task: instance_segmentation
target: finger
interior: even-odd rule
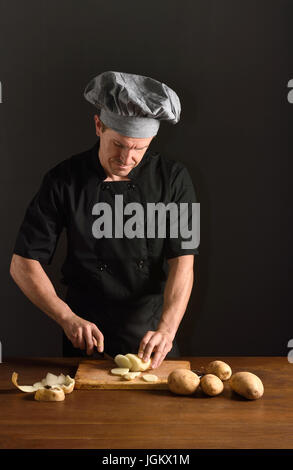
[[[75,348],[84,349],[85,347],[85,346],[82,334],[82,329],[80,328],[78,328],[75,334],[75,336],[73,344]]]
[[[162,338],[160,334],[154,334],[147,344],[145,348],[144,353],[143,359],[144,361],[148,361],[149,360],[154,348],[159,345],[162,340]]]
[[[141,358],[143,358],[145,349],[147,344],[154,334],[154,331],[148,331],[144,336],[141,341],[140,346],[139,344],[138,356]]]
[[[84,349],[86,348],[86,344],[84,340],[83,335],[82,328],[80,328],[79,331],[78,337],[79,347],[80,349]]]
[[[89,355],[93,353],[93,349],[94,345],[92,337],[92,332],[91,334],[90,328],[84,328],[83,333],[83,335],[85,340],[87,352],[87,355]]]
[[[95,338],[96,344],[95,344],[99,352],[103,352],[104,348],[104,337],[102,333],[97,327],[95,324],[92,328],[92,336]]]
[[[151,368],[154,369],[160,366],[164,359],[167,353],[166,346],[166,345],[162,347],[162,345],[160,345],[160,347],[155,353],[152,359],[152,361]]]

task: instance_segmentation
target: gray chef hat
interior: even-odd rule
[[[159,129],[160,121],[163,120],[176,124],[180,118],[181,106],[179,98],[175,92],[165,84],[149,77],[133,74],[111,71],[106,71],[93,78],[86,87],[84,93],[84,98],[98,108],[98,114],[100,118],[105,125],[123,135],[136,138],[148,138],[156,135]]]

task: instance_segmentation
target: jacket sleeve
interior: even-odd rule
[[[170,213],[167,214],[167,233],[165,245],[165,254],[167,259],[190,254],[199,254],[199,206],[193,184],[189,173],[186,167],[181,163],[176,167],[176,171],[173,170],[173,174],[170,183],[171,202],[176,203],[178,212],[178,216],[174,213],[173,219]],[[172,228],[176,230],[172,234]]]
[[[38,192],[35,195],[28,206],[17,236],[14,248],[14,253],[26,258],[37,260],[45,264],[50,264],[54,255],[58,240],[64,225],[64,217],[60,195],[60,188],[58,189],[58,181],[53,177],[49,171],[44,177]]]

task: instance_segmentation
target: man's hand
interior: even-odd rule
[[[67,337],[72,343],[75,348],[87,349],[87,354],[90,355],[93,353],[94,346],[96,346],[99,352],[103,352],[104,346],[104,337],[102,333],[94,323],[88,321],[83,319],[75,314],[74,314],[63,321],[61,325]]]
[[[139,348],[138,356],[146,362],[151,356],[152,352],[156,353],[152,358],[152,364],[151,366],[153,369],[160,366],[163,361],[165,357],[172,348],[173,344],[173,339],[170,333],[159,330],[154,331],[148,331],[144,336],[141,341]]]
[[[100,353],[104,348],[104,338],[102,333],[95,324],[85,320],[76,315],[64,301],[58,297],[52,283],[41,265],[39,261],[13,254],[10,269],[10,274],[16,283],[24,293],[34,304],[62,327],[67,337],[72,343],[74,347],[87,350],[88,355],[92,354],[95,345]]]
[[[185,311],[190,295],[193,283],[193,271],[194,255],[183,255],[168,260],[169,268],[168,277],[164,292],[164,302],[162,315],[156,331],[148,331],[144,336],[139,347],[138,357],[148,360],[153,352],[155,353],[152,359],[152,368],[156,368],[161,364],[168,352],[172,349],[173,341],[180,323]]]

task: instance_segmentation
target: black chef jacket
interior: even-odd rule
[[[50,264],[54,254],[59,237],[64,227],[67,235],[67,254],[62,269],[62,282],[68,285],[66,301],[72,310],[84,319],[94,322],[103,333],[105,351],[111,355],[131,353],[137,353],[140,341],[147,331],[156,329],[162,314],[164,288],[168,272],[168,259],[187,254],[198,254],[198,249],[185,249],[181,247],[182,237],[172,238],[168,235],[164,238],[148,238],[145,231],[145,238],[95,238],[93,234],[93,224],[97,218],[93,213],[93,206],[98,202],[107,202],[114,209],[115,195],[123,195],[123,205],[133,202],[138,202],[146,209],[146,203],[197,202],[192,182],[186,167],[181,163],[167,158],[157,153],[147,150],[139,164],[128,173],[129,181],[104,181],[107,176],[98,158],[99,138],[93,148],[64,160],[45,174],[40,189],[29,204],[15,243],[14,252],[23,257],[37,260],[41,263]],[[72,347],[71,343],[63,333],[64,355],[83,355],[86,353]],[[168,356],[179,355],[178,347],[174,339],[173,347]]]

